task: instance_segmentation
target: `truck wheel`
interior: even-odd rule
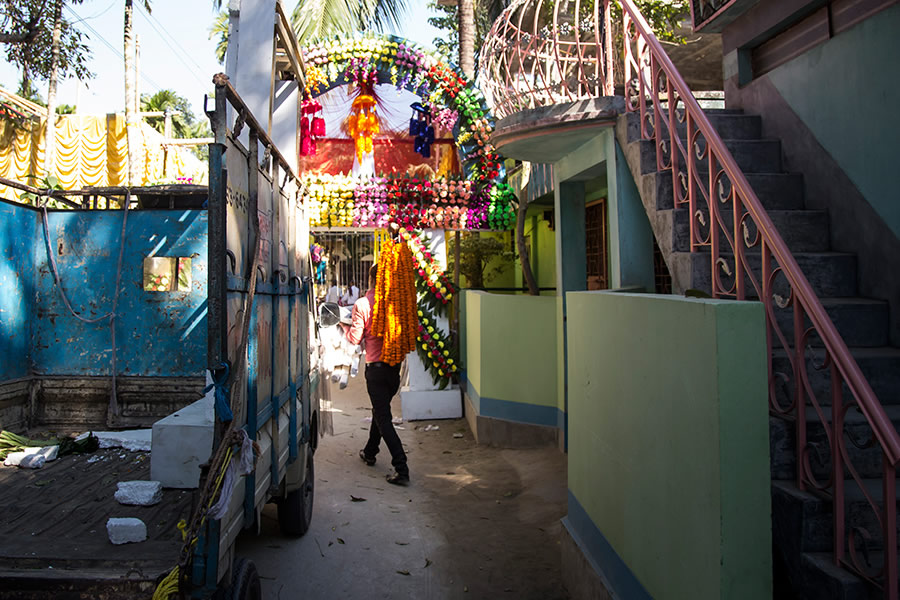
[[[313,453],[307,448],[306,470],[304,482],[301,487],[287,494],[278,504],[278,521],[282,532],[286,535],[299,537],[306,533],[311,523],[314,493],[314,472]]]
[[[228,600],[261,600],[262,596],[261,591],[261,584],[257,569],[252,561],[244,558],[239,558],[235,562],[232,568],[232,582],[228,594]]]

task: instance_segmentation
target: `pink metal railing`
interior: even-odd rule
[[[797,486],[833,500],[835,563],[882,587],[885,599],[898,599],[895,473],[900,459],[900,437],[804,274],[737,164],[632,0],[620,0],[624,15],[626,111],[639,113],[641,138],[654,141],[658,171],[671,169],[676,207],[687,207],[690,215],[690,250],[710,250],[712,296],[761,299],[765,306],[769,355],[769,400],[771,413],[796,424]],[[877,521],[884,558],[881,565],[869,565],[868,554],[872,533],[860,525],[852,526],[848,512],[847,493],[849,481],[854,481]],[[865,449],[876,445],[880,449],[883,486],[878,500],[851,460],[849,443]],[[807,431],[807,414],[811,412],[823,427],[829,450],[830,472],[826,480],[817,476],[813,463],[817,456]],[[861,445],[845,427],[846,414],[853,408],[860,410],[871,428],[873,437]],[[830,374],[830,409],[813,389],[810,367]],[[777,321],[777,314],[791,307],[793,346]],[[775,353],[780,350],[790,364],[790,374],[777,371]],[[817,363],[812,343],[817,340],[825,358]],[[759,249],[760,266],[753,265],[754,250]],[[684,143],[678,129],[684,129]]]

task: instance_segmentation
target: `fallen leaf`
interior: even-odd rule
[[[340,544],[345,544],[345,541],[341,538],[337,538],[337,542]]]
[[[397,570],[396,573],[406,576],[410,576],[410,572],[407,570]]]
[[[342,523],[342,526],[346,526],[350,525],[350,524],[349,520],[348,522]]]
[[[328,546],[329,547],[333,545],[333,542],[331,541],[329,541]]]
[[[395,541],[396,546],[397,545],[403,546],[410,545],[408,544],[410,543],[406,542]]]
[[[452,452],[448,450],[446,450],[441,453],[445,454],[452,454]]]
[[[454,433],[453,436],[453,438],[455,438],[459,439],[464,437],[464,434],[460,433]]]
[[[425,568],[429,567],[432,563],[432,561],[430,559],[426,558],[424,568]]]
[[[467,592],[469,591],[467,586],[464,586],[464,592],[468,593]]]
[[[506,492],[504,495],[504,497],[511,497],[513,496],[513,492]]]
[[[366,501],[366,499],[361,497],[357,497],[353,495],[350,495],[351,501],[354,502],[362,502]]]
[[[331,529],[333,532],[337,529],[335,528],[337,527],[333,526],[332,525]]]

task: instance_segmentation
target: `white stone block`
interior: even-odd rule
[[[162,484],[158,481],[128,481],[128,482],[118,482],[115,498],[120,504],[130,505],[151,506],[158,503],[162,500]]]
[[[141,542],[147,539],[147,529],[145,524],[142,520],[135,518],[109,518],[106,526],[109,538],[112,543],[117,545],[126,543]]]
[[[159,482],[166,488],[193,489],[199,487],[200,465],[208,460],[212,451],[214,419],[214,399],[211,391],[208,396],[156,422],[153,427],[151,462],[151,479]]]
[[[100,448],[111,448],[120,447],[132,451],[150,451],[152,432],[150,429],[142,429],[138,430],[132,430],[109,432],[92,432],[98,439]],[[89,434],[84,434],[77,439],[79,439]]]
[[[459,388],[454,387],[443,390],[437,391],[418,391],[403,389],[400,393],[403,419],[407,421],[440,419],[454,419],[462,417],[462,403]]]

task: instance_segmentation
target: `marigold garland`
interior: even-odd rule
[[[400,364],[408,353],[415,349],[418,325],[413,259],[410,251],[405,243],[388,242],[383,246],[378,262],[378,272],[376,283],[375,303],[372,320],[372,332],[383,339],[382,360],[391,365]]]

